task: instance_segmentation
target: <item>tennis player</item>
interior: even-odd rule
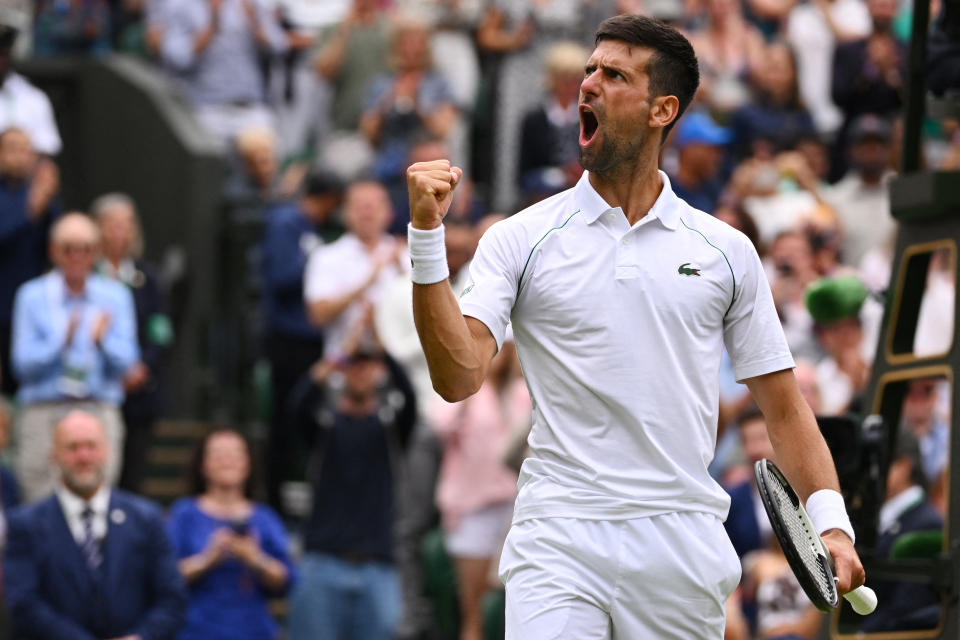
[[[733,361],[737,378],[746,383],[766,418],[778,461],[802,497],[834,558],[841,593],[865,582],[832,459],[794,379],[793,364],[758,257],[747,237],[678,198],[657,163],[662,140],[692,100],[700,78],[692,45],[678,31],[651,19],[626,14],[602,22],[581,84],[579,154],[585,171],[578,185],[494,225],[483,237],[471,268],[471,283],[457,298],[447,282],[442,220],[462,172],[445,160],[414,164],[407,172],[412,219],[408,234],[413,268],[415,318],[435,389],[451,402],[477,391],[510,321],[535,408],[529,458],[523,464],[513,522],[499,569],[506,586],[507,640],[722,639],[725,601],[740,579],[740,564],[722,526],[730,500],[706,472],[714,451],[718,413],[718,372],[724,343]]]

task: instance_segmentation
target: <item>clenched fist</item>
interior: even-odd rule
[[[420,229],[433,229],[439,227],[450,206],[454,189],[462,177],[463,171],[458,167],[452,166],[449,160],[437,160],[433,161],[417,163],[410,166],[406,173],[407,177],[412,227]]]

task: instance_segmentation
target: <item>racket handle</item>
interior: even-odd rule
[[[855,612],[861,615],[866,615],[872,613],[875,609],[877,605],[877,597],[874,591],[870,587],[862,586],[854,590],[843,595],[843,597],[848,601]]]

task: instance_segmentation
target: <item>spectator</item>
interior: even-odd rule
[[[273,120],[266,103],[265,80],[261,65],[262,59],[286,51],[288,41],[273,12],[265,3],[254,0],[169,0],[165,12],[166,25],[161,48],[162,60],[181,84],[201,121],[216,138],[226,145],[242,130],[255,126],[273,128]]]
[[[862,115],[872,113],[887,118],[895,116],[901,108],[901,96],[906,69],[907,54],[905,45],[896,39],[892,27],[898,4],[895,0],[867,0],[866,4],[872,23],[872,33],[863,39],[839,44],[834,54],[832,74],[832,96],[835,103],[843,112],[844,122],[842,131],[846,132],[853,120]]]
[[[802,101],[810,111],[818,131],[825,135],[835,134],[842,122],[843,116],[831,98],[831,75],[835,45],[866,37],[870,32],[870,16],[862,0],[811,0],[794,7],[789,13],[786,26],[786,36],[797,58],[797,73]]]
[[[268,610],[268,599],[284,594],[291,583],[293,571],[288,552],[287,536],[280,518],[269,507],[252,502],[251,449],[246,439],[234,429],[218,429],[207,434],[198,445],[191,468],[193,496],[179,500],[172,506],[167,529],[177,557],[179,571],[188,585],[189,604],[186,623],[177,637],[181,640],[271,640],[277,637],[277,627]]]
[[[426,24],[411,18],[401,18],[394,23],[389,57],[393,72],[379,77],[370,85],[359,127],[375,150],[373,173],[378,180],[388,181],[403,178],[412,141],[425,134],[445,140],[458,122],[459,114],[451,90],[443,77],[432,69],[429,44],[430,32]]]
[[[125,426],[119,408],[124,399],[123,378],[140,357],[136,337],[136,317],[132,296],[125,286],[92,273],[99,242],[97,227],[82,213],[68,213],[51,229],[50,254],[56,269],[22,285],[15,296],[12,342],[12,365],[21,385],[17,396],[21,406],[18,416],[18,473],[27,501],[34,501],[44,496],[53,488],[54,476],[48,461],[56,415],[62,412],[62,403],[70,403],[98,416],[114,454],[105,459],[106,480],[113,485],[119,477]]]
[[[261,206],[280,199],[283,191],[277,179],[277,140],[273,129],[260,125],[245,128],[238,133],[233,141],[233,149],[235,156],[231,157],[236,166],[228,178],[225,188],[227,199],[233,204]]]
[[[101,54],[110,51],[110,11],[106,0],[36,0],[35,13],[33,53],[38,56],[73,55],[82,54]]]
[[[802,231],[791,230],[780,233],[771,245],[765,266],[775,302],[791,352],[796,356],[818,361],[823,353],[813,333],[813,321],[806,307],[804,296],[807,287],[821,277],[816,267],[815,255],[810,236]]]
[[[756,633],[754,637],[758,640],[815,640],[823,623],[823,616],[813,605],[801,587],[781,548],[775,541],[771,540],[769,547],[753,551],[744,558],[743,579],[743,597],[744,607],[748,608],[755,618]]]
[[[401,593],[394,563],[395,481],[398,459],[405,451],[416,416],[416,403],[412,388],[398,364],[379,353],[356,350],[338,367],[328,360],[320,361],[301,382],[294,404],[304,436],[316,458],[312,473],[313,509],[304,533],[305,556],[301,565],[301,578],[291,597],[289,631],[291,640],[310,640],[328,635],[346,640],[393,640],[401,612]],[[339,394],[332,393],[334,368],[340,375]]]
[[[756,222],[761,243],[769,244],[783,231],[801,230],[811,225],[822,228],[836,225],[836,216],[825,200],[819,177],[808,162],[805,155],[797,151],[787,151],[771,156],[768,146],[759,154],[744,161],[734,170],[730,184],[730,192],[742,201],[744,209]]]
[[[22,129],[10,128],[0,134],[0,375],[3,393],[13,395],[17,387],[15,379],[11,374],[10,347],[14,295],[20,285],[42,273],[47,264],[45,246],[50,225],[60,212],[56,198],[57,180],[47,172],[31,145],[28,135]]]
[[[387,14],[381,10],[377,0],[353,0],[351,9],[346,18],[320,36],[320,47],[314,62],[315,67],[321,77],[331,84],[333,92],[330,116],[333,129],[339,131],[355,131],[359,125],[370,83],[378,76],[388,70],[388,53],[390,46],[390,22]]]
[[[62,145],[49,98],[22,76],[12,71],[12,51],[18,33],[15,28],[5,25],[0,25],[0,132],[16,127],[23,130],[29,138],[34,149],[43,156],[54,156],[60,152]]]
[[[921,455],[921,468],[925,477],[924,486],[931,486],[948,466],[950,441],[950,428],[948,420],[938,411],[942,392],[940,388],[942,378],[919,378],[908,381],[904,398],[902,419],[904,428],[917,440]]]
[[[764,38],[761,32],[744,18],[741,0],[705,0],[706,24],[704,28],[695,30],[689,36],[699,62],[701,77],[701,94],[712,107],[721,112],[730,113],[750,99],[746,84],[749,77],[764,59]]]
[[[10,515],[8,542],[4,566],[4,586],[15,632],[39,640],[95,640],[107,638],[135,638],[155,640],[172,640],[184,620],[185,594],[159,509],[150,502],[123,491],[110,489],[106,482],[106,470],[111,452],[103,422],[95,415],[74,409],[56,424],[52,459],[61,479],[55,494],[38,503],[22,507]]]
[[[388,14],[381,9],[377,0],[352,0],[350,11],[339,24],[323,31],[318,39],[319,47],[313,65],[322,81],[328,85],[330,96],[328,114],[330,130],[324,142],[320,163],[328,169],[338,171],[342,178],[351,179],[367,169],[372,161],[372,151],[364,136],[358,130],[371,82],[380,75],[388,71],[391,26]],[[327,122],[320,126],[326,130]]]
[[[153,424],[162,411],[162,366],[164,358],[173,342],[172,324],[166,313],[166,302],[153,269],[142,260],[143,244],[142,233],[134,202],[127,195],[112,193],[100,197],[91,204],[91,212],[99,226],[103,256],[96,268],[100,274],[125,284],[132,294],[136,314],[137,340],[141,358],[122,376],[125,395],[122,411],[126,431],[123,454],[124,463],[120,483],[121,487],[133,492],[139,492],[145,469]]]
[[[850,169],[843,179],[825,192],[824,197],[831,205],[837,216],[843,236],[842,253],[845,262],[858,267],[869,249],[890,243],[898,227],[891,213],[888,189],[888,182],[894,176],[889,167],[891,136],[890,124],[873,114],[865,114],[853,121],[848,132]]]
[[[763,507],[755,482],[752,471],[754,464],[764,458],[773,459],[773,447],[770,442],[763,414],[755,407],[751,406],[744,410],[736,420],[739,427],[740,443],[750,472],[747,479],[726,488],[731,498],[730,510],[724,525],[733,545],[741,559],[750,552],[766,548],[772,537],[772,529]]]
[[[500,456],[511,434],[521,425],[529,425],[531,412],[530,399],[520,371],[513,343],[506,343],[491,364],[484,382],[476,394],[456,405],[436,400],[431,421],[443,444],[444,450],[436,498],[442,517],[447,551],[455,561],[460,612],[460,640],[480,640],[483,636],[481,601],[489,585],[488,577],[491,563],[496,557],[511,520],[516,493],[517,473],[505,466]]]
[[[580,118],[578,109],[579,89],[585,63],[590,53],[578,44],[563,41],[552,46],[546,54],[545,67],[548,94],[541,103],[526,113],[521,124],[521,142],[518,172],[519,185],[525,202],[532,203],[573,186],[582,173],[578,158],[577,138],[579,134]]]
[[[821,617],[802,590],[777,543],[757,489],[752,471],[754,465],[764,458],[774,460],[774,451],[762,413],[754,406],[749,406],[738,418],[741,443],[746,461],[747,478],[727,488],[731,498],[730,512],[724,525],[732,543],[743,563],[743,576],[741,582],[741,605],[743,613],[756,629],[755,638],[766,640],[813,640],[820,625]]]
[[[813,120],[801,101],[798,87],[795,58],[789,47],[783,42],[773,42],[765,47],[762,60],[758,63],[753,79],[753,101],[743,106],[734,113],[732,121],[737,157],[759,157],[794,148],[801,139],[815,135]]]
[[[822,405],[821,409],[822,415],[833,416],[855,410],[868,381],[874,345],[864,338],[864,325],[861,319],[861,310],[868,296],[868,290],[858,278],[851,275],[820,279],[808,287],[805,296],[806,306],[814,321],[814,332],[826,355],[817,363],[817,376]]]
[[[672,143],[678,153],[678,162],[676,171],[671,177],[671,185],[675,193],[696,208],[712,214],[719,199],[723,187],[721,175],[725,153],[725,147],[731,140],[730,131],[715,124],[711,117],[703,112],[692,112],[680,121]]]
[[[887,472],[886,497],[879,514],[879,530],[875,550],[876,557],[881,560],[888,560],[895,542],[900,536],[915,532],[943,531],[943,519],[928,498],[925,487],[929,486],[924,474],[919,443],[910,431],[901,429],[896,436],[896,443]],[[930,587],[913,583],[876,580],[870,583],[884,606],[865,618],[861,630],[867,632],[898,631],[933,628],[937,626],[941,612],[940,596]]]
[[[310,320],[325,331],[325,355],[334,359],[346,354],[351,333],[360,333],[360,345],[369,347],[373,342],[371,309],[393,278],[407,270],[408,264],[405,244],[385,232],[393,215],[387,193],[380,183],[360,180],[347,187],[344,208],[344,222],[347,232],[336,241],[313,252],[307,263],[304,279],[304,293]]]
[[[283,480],[302,476],[304,456],[298,456],[297,437],[290,424],[286,410],[288,393],[312,364],[323,355],[323,332],[308,320],[304,298],[304,275],[309,255],[316,249],[335,237],[338,228],[332,216],[342,200],[342,184],[333,174],[317,173],[308,178],[306,191],[297,204],[278,204],[267,212],[262,252],[264,346],[271,371],[271,404],[273,415],[268,444],[267,480],[269,501],[274,508],[282,509],[280,489]]]

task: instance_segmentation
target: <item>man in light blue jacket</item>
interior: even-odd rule
[[[99,417],[104,425],[112,450],[120,453],[123,449],[124,427],[119,408],[124,399],[123,374],[139,359],[133,299],[125,286],[92,273],[100,241],[97,228],[83,213],[70,213],[61,218],[51,230],[50,255],[55,268],[47,274],[28,281],[17,290],[13,310],[12,359],[13,372],[20,384],[17,398],[22,406],[17,421],[18,449],[16,467],[26,501],[33,501],[48,495],[54,486],[55,477],[49,460],[54,424],[70,409],[81,408]],[[116,454],[106,470],[109,481],[115,484],[122,462]]]

